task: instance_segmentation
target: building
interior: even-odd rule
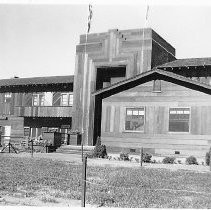
[[[67,140],[67,133],[70,128],[71,130],[72,122],[73,89],[73,76],[57,76],[53,77],[20,78],[4,79],[0,81],[0,129],[2,138],[6,141],[10,139],[15,143],[19,144],[24,137],[28,137],[38,139],[45,132],[54,132],[56,131],[62,133],[62,137],[64,141]]]
[[[55,131],[62,133],[64,141],[68,141],[68,133],[71,129],[82,133],[83,145],[95,145],[97,137],[100,136],[103,144],[107,146],[108,151],[122,152],[122,150],[134,153],[139,152],[141,147],[154,154],[163,155],[187,155],[204,156],[211,144],[211,58],[205,58],[175,59],[175,48],[150,28],[144,29],[122,30],[114,29],[104,33],[89,34],[80,36],[80,42],[76,47],[75,76],[48,77],[0,80],[0,125],[3,135],[15,139],[22,136],[38,138],[42,133]],[[70,144],[80,144],[80,142],[70,141]]]
[[[73,128],[75,129],[82,130],[84,142],[89,145],[94,145],[98,136],[101,136],[102,143],[106,145],[109,151],[121,152],[123,149],[129,152],[139,152],[141,147],[153,153],[160,154],[171,154],[204,156],[208,150],[211,138],[211,81],[211,71],[210,66],[211,62],[211,58],[187,59],[176,59],[175,54],[175,49],[152,29],[120,30],[114,29],[104,33],[81,35],[80,39],[80,43],[76,48],[76,65],[74,83]]]

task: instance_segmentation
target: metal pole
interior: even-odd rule
[[[81,134],[81,153],[82,163],[83,161],[83,139]]]
[[[10,141],[9,143],[9,154],[10,152]]]
[[[86,192],[86,175],[87,161],[87,157],[85,157],[83,158],[82,173],[82,196],[81,203],[81,207],[85,207]]]
[[[32,142],[32,153],[31,154],[33,158],[33,139],[31,140]]]
[[[141,152],[140,157],[141,155],[140,160],[140,164],[142,167],[143,163],[143,147],[141,147]]]

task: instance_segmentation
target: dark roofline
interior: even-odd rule
[[[156,67],[162,69],[166,68],[189,67],[202,67],[200,66],[206,67],[211,66],[211,57],[204,57],[200,58],[191,58],[177,59],[173,61],[165,63],[159,66]]]
[[[93,96],[98,96],[102,98],[105,98],[123,91],[134,87],[152,80],[163,80],[167,81],[186,87],[199,91],[209,94],[211,94],[211,86],[204,83],[199,82],[174,73],[173,73],[156,68],[149,71],[140,74],[131,78],[121,81],[110,86],[97,91],[92,93]]]
[[[64,91],[66,89],[70,91],[73,91],[73,87],[74,77],[73,75],[69,76],[58,76],[42,77],[22,78],[2,79],[0,81],[0,92],[36,92],[41,91],[42,88],[45,91],[49,91],[53,90],[55,91],[59,91],[60,89]]]
[[[2,79],[0,81],[0,86],[6,85],[4,86],[13,85],[26,85],[31,84],[29,85],[38,84],[46,84],[63,83],[73,83],[74,79],[74,75],[69,75],[71,76],[58,76],[40,77],[36,77],[24,78],[20,78]]]

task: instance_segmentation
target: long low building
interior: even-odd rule
[[[21,140],[27,137],[37,139],[42,136],[44,132],[60,132],[64,141],[68,141],[68,130],[70,130],[72,125],[73,88],[73,84],[74,76],[56,76],[54,77],[19,78],[6,79],[0,80],[0,128],[2,143],[6,144],[10,139],[16,144],[20,144]]]
[[[204,156],[211,144],[211,58],[199,58],[175,59],[175,48],[150,28],[144,29],[122,30],[114,29],[104,33],[89,34],[80,36],[80,42],[76,47],[75,76],[48,77],[38,78],[16,78],[4,80],[0,80],[1,103],[0,112],[0,126],[4,136],[28,136],[37,138],[44,132],[56,131],[63,134],[64,142],[68,142],[68,137],[67,133],[71,130],[81,132],[84,145],[95,145],[98,135],[109,151],[117,152],[126,151],[132,153],[139,153],[141,147],[153,154],[162,155],[174,155],[185,156],[189,155]],[[69,141],[69,144],[80,145],[81,141]]]

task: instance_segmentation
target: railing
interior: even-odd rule
[[[14,115],[24,117],[24,116],[27,117],[72,117],[72,107],[68,106],[56,106],[58,107],[52,106],[37,106],[31,107],[15,106],[14,109]]]

